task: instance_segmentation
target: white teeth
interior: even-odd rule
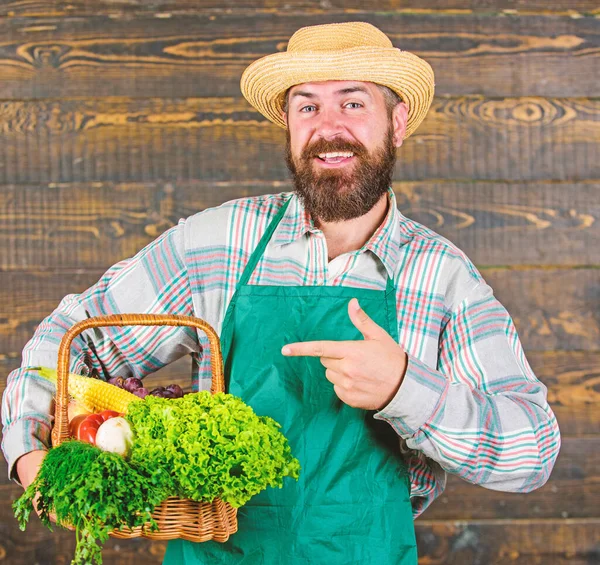
[[[327,153],[319,154],[320,159],[330,159],[339,157],[343,157],[348,158],[354,156],[353,152],[330,152],[332,153]]]

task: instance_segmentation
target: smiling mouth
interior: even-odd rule
[[[345,163],[349,161],[354,157],[354,153],[349,151],[344,152],[331,152],[319,154],[315,159],[323,163],[331,165],[335,165]]]

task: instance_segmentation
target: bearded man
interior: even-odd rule
[[[303,28],[293,35],[286,50],[253,62],[241,78],[242,93],[257,110],[287,131],[286,160],[293,179],[294,191],[235,200],[186,218],[132,258],[110,269],[98,284],[80,295],[69,295],[41,325],[24,351],[23,366],[10,375],[4,398],[4,450],[12,477],[26,486],[32,481],[49,444],[53,388],[34,379],[29,368],[55,362],[57,344],[66,327],[89,316],[131,312],[191,315],[206,320],[220,333],[228,392],[240,396],[258,412],[278,421],[302,467],[299,482],[288,480],[281,489],[266,489],[238,510],[239,530],[226,543],[170,541],[164,563],[325,564],[416,564],[417,554],[413,520],[443,491],[447,472],[492,489],[526,493],[545,484],[561,444],[556,420],[546,401],[546,392],[527,362],[512,321],[470,260],[449,241],[399,213],[391,183],[397,148],[417,129],[431,105],[435,83],[430,65],[415,55],[395,48],[387,36],[370,24],[356,22]],[[170,328],[159,340],[144,330],[115,341],[112,331],[98,331],[79,341],[71,369],[82,374],[92,370],[141,378],[184,354],[208,351],[205,337],[181,328]],[[204,389],[210,386],[210,360],[203,355],[198,375]]]

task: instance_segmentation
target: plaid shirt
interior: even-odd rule
[[[389,422],[399,436],[399,448],[409,467],[414,515],[419,515],[444,489],[447,471],[490,489],[527,492],[546,483],[561,445],[557,423],[546,401],[546,387],[536,378],[527,361],[511,319],[469,259],[449,241],[398,212],[394,192],[389,190],[390,207],[385,220],[362,249],[345,253],[328,262],[326,240],[305,211],[297,196],[287,193],[238,199],[199,213],[178,223],[134,256],[111,267],[96,285],[79,295],[67,295],[53,313],[42,322],[24,350],[22,367],[10,373],[3,401],[3,450],[13,479],[15,459],[26,452],[49,446],[54,388],[26,367],[56,366],[57,348],[64,331],[76,322],[90,316],[120,313],[166,313],[197,316],[209,322],[219,333],[229,303],[245,265],[270,221],[290,195],[293,199],[248,284],[261,285],[337,285],[384,290],[388,273],[395,283],[399,342],[409,358],[405,379],[393,401],[374,416]],[[86,375],[93,367],[103,375],[144,376],[190,352],[195,358],[194,389],[210,387],[210,366],[208,339],[191,328],[128,327],[86,331],[73,342],[71,370]]]

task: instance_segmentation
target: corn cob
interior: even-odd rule
[[[105,410],[113,410],[122,413],[126,413],[129,404],[133,401],[138,401],[142,399],[125,390],[113,385],[97,379],[71,373],[69,373],[68,382],[68,389],[69,395],[79,403],[89,410],[96,413]],[[57,380],[57,375],[56,370],[44,367],[37,368],[39,375],[56,384]]]

